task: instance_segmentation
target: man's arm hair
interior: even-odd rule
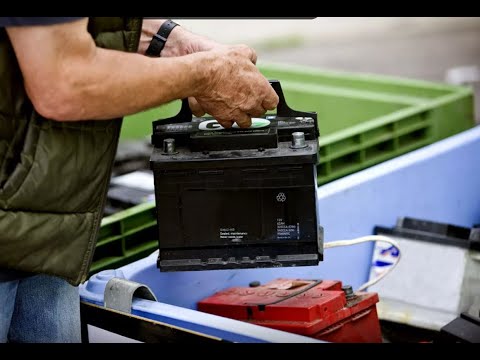
[[[71,22],[46,26],[23,26],[6,28],[11,40],[23,74],[27,92],[36,110],[44,117],[60,121],[69,121],[93,119],[109,119],[128,115],[167,103],[173,100],[196,95],[196,89],[202,88],[208,75],[201,65],[204,61],[198,58],[206,55],[200,53],[174,58],[150,58],[139,54],[99,48],[87,30],[87,18]]]
[[[278,103],[278,97],[268,81],[254,64],[256,60],[255,51],[246,45],[216,46],[210,50],[191,53],[183,56],[152,58],[139,54],[98,48],[87,30],[87,18],[77,21],[56,25],[7,28],[22,71],[27,92],[36,110],[46,118],[60,121],[97,120],[116,118],[132,114],[182,98],[195,98],[199,109],[213,116],[225,127],[231,127],[234,122],[243,128],[251,125],[251,117],[257,117],[275,108]]]

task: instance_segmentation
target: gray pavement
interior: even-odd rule
[[[361,72],[368,72],[437,81],[444,81],[447,70],[456,66],[477,65],[480,69],[480,20],[477,26],[448,30],[438,29],[434,32],[428,32],[420,34],[406,34],[399,32],[388,33],[383,36],[373,36],[336,43],[309,42],[300,47],[286,49],[259,51],[259,58],[266,60],[301,64],[333,69]]]

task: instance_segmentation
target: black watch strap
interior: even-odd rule
[[[165,45],[165,44],[170,33],[178,24],[171,20],[167,20],[162,24],[157,33],[153,37],[147,50],[145,55],[155,57],[160,57],[160,54]]]

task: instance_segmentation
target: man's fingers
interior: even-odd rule
[[[275,91],[270,86],[270,88],[262,103],[262,107],[267,110],[272,110],[276,108],[278,104],[279,100],[279,98]]]
[[[236,116],[235,121],[240,128],[246,128],[251,126],[251,118],[249,115],[242,112],[238,112],[240,113]]]
[[[226,120],[217,118],[215,118],[219,124],[223,126],[225,128],[231,128],[234,122],[235,121],[230,120]]]
[[[250,47],[251,53],[250,58],[253,64],[256,64],[257,60],[257,55],[255,50],[251,48]]]
[[[249,110],[248,113],[251,117],[259,117],[263,116],[266,112],[266,110],[259,104],[254,108]]]
[[[199,117],[203,116],[206,113],[201,106],[194,97],[190,97],[188,98],[189,104],[189,106],[194,116]]]
[[[246,128],[250,127],[252,122],[250,114],[247,114],[239,109],[237,109],[234,113],[227,118],[225,117],[216,116],[215,118],[218,122],[221,125],[225,128],[231,128],[235,122],[239,128]]]
[[[257,60],[257,55],[255,50],[247,45],[241,44],[243,45],[239,45],[239,48],[242,48],[242,51],[246,51],[245,52],[253,64],[256,64]]]

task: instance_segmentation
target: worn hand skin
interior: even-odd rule
[[[251,117],[260,117],[268,110],[274,109],[278,100],[268,98],[265,104],[254,101],[247,94],[256,96],[268,90],[264,84],[259,87],[252,87],[258,76],[253,76],[249,73],[256,71],[246,64],[238,70],[238,76],[250,77],[253,84],[248,85],[241,81],[235,86],[234,82],[238,81],[235,74],[219,74],[218,84],[219,90],[212,94],[197,99],[193,97],[189,97],[189,104],[193,114],[199,117],[207,113],[215,117],[224,127],[229,128],[236,122],[241,127],[247,127],[251,125]],[[249,57],[252,63],[256,65],[257,57],[255,51],[246,45],[232,46],[221,44],[208,38],[191,32],[181,26],[176,26],[171,32],[164,48],[161,53],[161,57],[172,57],[185,55],[203,51],[217,50],[232,51],[235,47],[237,52],[243,53]],[[144,54],[153,36],[166,19],[144,19],[139,49],[139,53]],[[228,106],[232,100],[227,97],[224,100],[222,94],[235,93],[234,90],[241,96]],[[231,106],[239,106],[233,110]]]
[[[229,46],[220,44],[191,33],[179,26],[173,29],[160,58],[152,58],[143,55],[141,45],[138,53],[129,53],[97,47],[87,30],[88,18],[66,23],[44,26],[10,27],[6,29],[15,50],[22,72],[27,92],[36,110],[46,118],[59,121],[101,120],[122,117],[162,105],[177,99],[194,98],[198,101],[196,108],[192,99],[195,115],[205,111],[214,117],[225,127],[231,127],[235,121],[242,127],[250,126],[252,116],[260,116],[278,105],[278,97],[267,80],[255,66],[256,55],[254,50],[244,45]]]
[[[202,109],[213,116],[223,126],[229,128],[235,122],[241,127],[247,127],[251,125],[251,117],[260,117],[268,110],[274,109],[278,102],[278,97],[267,80],[255,66],[256,56],[254,50],[245,45],[238,45],[225,48],[218,48],[210,51],[211,58],[208,68],[210,81],[206,85],[206,89],[195,97]]]

